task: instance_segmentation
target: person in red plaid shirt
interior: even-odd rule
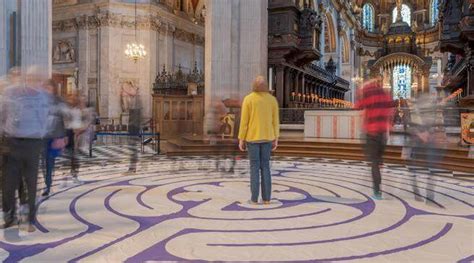
[[[373,181],[373,189],[374,193],[373,198],[378,200],[382,200],[381,188],[380,190],[381,179],[380,166],[383,161],[383,156],[387,139],[387,134],[391,127],[395,104],[390,95],[382,88],[382,79],[380,76],[365,83],[360,91],[358,95],[358,100],[355,106],[355,109],[364,110],[363,115],[364,122],[363,125],[363,129],[366,135],[366,145],[365,150],[367,159],[371,164],[371,170]]]

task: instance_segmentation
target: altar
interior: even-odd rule
[[[304,127],[304,136],[307,138],[322,138],[345,139],[361,139],[362,133],[361,134],[362,120],[361,111],[346,109],[327,109],[323,110],[313,110],[305,111],[304,118],[305,122]]]

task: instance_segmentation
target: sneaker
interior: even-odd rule
[[[136,173],[136,169],[131,168],[129,169],[125,172],[124,171],[123,175],[131,175]]]
[[[78,179],[78,177],[77,176],[73,176],[72,178],[72,182],[75,184],[77,184],[78,185],[83,183]]]
[[[265,205],[269,205],[270,203],[269,199],[268,201],[265,201],[264,199],[263,204]]]
[[[50,190],[48,187],[42,194],[43,197],[45,197],[49,196],[50,192]]]
[[[381,192],[374,192],[373,196],[372,194],[372,199],[377,200],[383,200],[383,198]]]
[[[3,226],[3,229],[6,229],[11,227],[15,225],[18,225],[19,222],[18,221],[16,218],[11,218],[13,219],[6,220]]]

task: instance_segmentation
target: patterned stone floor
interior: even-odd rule
[[[126,150],[116,156],[83,161],[80,174],[82,184],[77,185],[67,180],[67,170],[61,160],[55,179],[53,194],[39,202],[37,231],[30,234],[16,228],[0,231],[0,259],[10,261],[38,262],[77,261],[106,262],[137,262],[162,260],[179,261],[194,260],[213,261],[312,261],[443,262],[469,262],[474,260],[473,221],[474,181],[430,175],[426,169],[410,171],[405,166],[386,166],[383,170],[383,201],[374,201],[370,198],[371,182],[368,168],[364,162],[303,158],[279,158],[272,161],[273,185],[272,203],[267,206],[249,204],[248,161],[239,159],[235,173],[213,172],[214,161],[206,157],[166,158],[146,154],[141,156],[138,173],[131,175],[124,174],[128,166],[125,156]]]

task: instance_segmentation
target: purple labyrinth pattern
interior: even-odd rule
[[[272,203],[266,206],[249,204],[248,160],[239,160],[234,174],[210,170],[215,167],[212,159],[200,157],[179,158],[149,157],[141,160],[137,174],[125,175],[128,163],[124,161],[104,166],[95,164],[81,166],[80,178],[84,184],[64,186],[61,173],[66,170],[60,167],[51,196],[39,202],[36,233],[28,234],[14,228],[2,231],[0,238],[0,259],[9,262],[91,261],[96,262],[138,262],[159,260],[184,261],[309,261],[369,261],[468,262],[474,260],[473,228],[474,212],[473,205],[474,181],[429,175],[427,170],[408,170],[405,166],[383,168],[383,201],[373,201],[370,197],[372,185],[369,168],[362,162],[336,161],[321,159],[303,159],[281,158],[272,161]]]

